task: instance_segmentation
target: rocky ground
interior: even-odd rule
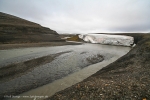
[[[150,34],[127,34],[133,36],[134,36],[136,45],[130,52],[113,63],[107,66],[93,75],[83,81],[57,93],[51,97],[46,100],[149,100],[150,98]]]

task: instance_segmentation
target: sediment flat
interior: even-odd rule
[[[43,47],[56,46],[70,45],[78,45],[83,43],[68,42],[62,41],[58,42],[46,42],[32,43],[20,43],[10,44],[12,43],[6,44],[0,44],[0,50],[12,49],[21,48],[37,47]]]

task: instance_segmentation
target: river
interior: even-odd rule
[[[29,60],[34,59],[52,54],[60,53],[61,52],[66,52],[56,57],[52,62],[36,67],[31,71],[16,78],[9,80],[5,82],[1,82],[0,85],[1,93],[7,91],[12,91],[15,89],[22,89],[22,87],[27,86],[31,86],[34,84],[32,83],[37,83],[38,88],[32,89],[17,96],[21,99],[20,100],[24,99],[27,100],[31,99],[32,100],[35,95],[37,96],[41,96],[42,99],[44,99],[44,96],[50,96],[57,92],[77,83],[83,80],[96,72],[102,68],[113,62],[119,58],[127,53],[128,53],[131,48],[130,47],[116,46],[104,45],[96,44],[92,44],[84,43],[86,44],[78,45],[69,45],[65,46],[49,47],[42,47],[26,48],[16,49],[4,50],[0,50],[0,56],[1,54],[0,63],[0,67],[2,68],[9,64],[28,61]],[[92,63],[87,61],[87,58],[97,57],[98,54],[102,56],[103,56],[104,60],[100,62],[95,64],[90,64]],[[13,100],[14,99],[18,100],[18,98],[14,96]]]

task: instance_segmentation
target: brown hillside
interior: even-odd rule
[[[42,27],[41,25],[25,20],[18,17],[13,16],[11,15],[0,12],[0,43],[23,43],[40,42],[46,42],[57,41],[61,41],[61,40],[57,32],[45,27]]]

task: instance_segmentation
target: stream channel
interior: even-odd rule
[[[37,58],[48,56],[48,55],[53,57],[54,58],[42,65],[40,65],[36,66],[23,74],[16,76],[11,79],[6,80],[4,81],[0,81],[0,94],[6,93],[8,92],[8,95],[5,95],[5,99],[20,100],[32,100],[37,99],[37,100],[46,98],[53,95],[55,93],[71,86],[81,81],[95,73],[102,68],[115,61],[122,56],[128,53],[131,49],[130,47],[118,46],[95,44],[83,43],[85,44],[79,45],[69,45],[65,46],[47,47],[22,48],[18,49],[0,50],[0,56],[1,54],[0,63],[0,68],[3,68],[11,64],[29,61],[35,59],[39,59]],[[18,94],[20,92],[22,93],[16,96],[12,95],[9,94],[9,92],[16,92],[16,90]],[[23,89],[27,89],[26,92],[22,92]]]

